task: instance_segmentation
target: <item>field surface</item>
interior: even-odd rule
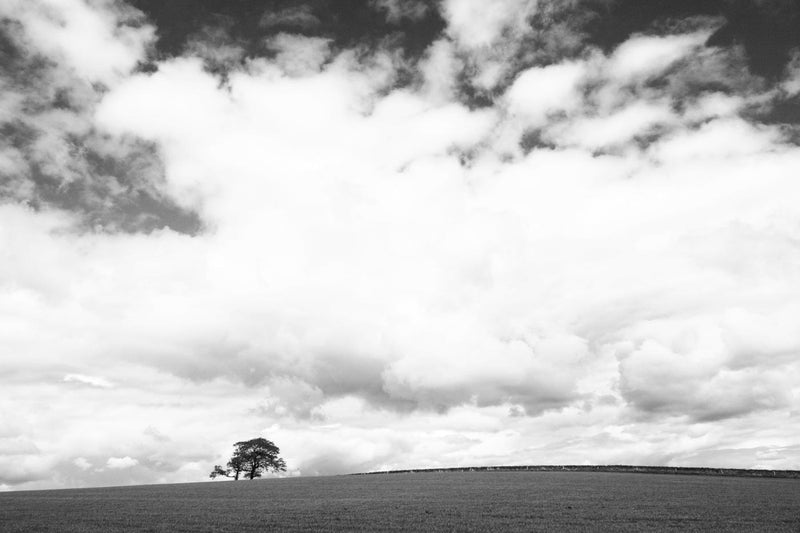
[[[324,477],[46,491],[0,492],[0,531],[7,532],[116,532],[123,531],[168,532],[209,531],[418,531],[645,531],[650,530],[713,531],[800,531],[800,480],[645,474],[578,472],[432,472],[422,473]]]

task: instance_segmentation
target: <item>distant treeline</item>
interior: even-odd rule
[[[610,465],[524,465],[520,466],[493,466],[471,467],[435,468],[380,471],[354,474],[355,475],[391,474],[434,472],[476,472],[501,471],[576,472],[606,472],[629,473],[669,474],[692,475],[719,476],[781,478],[800,478],[800,471],[794,470],[765,470],[721,468],[690,467],[651,466]]]

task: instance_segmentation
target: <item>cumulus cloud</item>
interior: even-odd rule
[[[122,2],[8,3],[6,38],[15,44],[25,76],[4,70],[0,117],[15,133],[0,153],[3,176],[0,222],[0,344],[13,356],[0,360],[5,393],[0,402],[0,484],[30,487],[197,480],[226,458],[234,441],[263,433],[281,447],[292,475],[459,464],[625,462],[688,464],[699,459],[728,466],[791,465],[797,430],[788,414],[798,410],[798,225],[796,172],[800,154],[784,127],[756,121],[791,86],[793,67],[774,88],[747,71],[741,50],[704,45],[716,22],[698,21],[670,33],[636,33],[605,49],[593,46],[547,2],[506,1],[488,13],[481,2],[444,2],[445,27],[415,62],[383,45],[347,48],[312,30],[323,23],[305,6],[263,15],[263,54],[250,56],[228,30],[193,32],[178,54],[138,70],[155,30]],[[65,35],[89,27],[93,46],[110,39],[115,45],[86,63]],[[567,35],[580,54],[552,47],[533,58],[521,55],[526,43],[551,40],[556,33]],[[392,1],[368,5],[396,21],[430,16]],[[65,90],[25,93],[32,80],[54,80]],[[464,91],[482,87],[490,97],[480,105]],[[36,33],[56,19],[61,25],[51,39]],[[84,195],[65,194],[77,182]]]
[[[568,113],[579,107],[582,102],[582,90],[581,83],[586,76],[586,63],[573,62],[528,69],[519,75],[506,93],[511,112],[525,118],[527,125],[540,126],[545,123],[549,115],[559,113]]]

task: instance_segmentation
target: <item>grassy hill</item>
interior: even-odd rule
[[[797,503],[800,499],[800,482],[796,479],[755,477],[636,474],[616,472],[487,470],[483,471],[427,472],[213,482],[203,483],[0,493],[0,532],[148,531],[152,532],[213,531],[445,531],[530,530],[701,531],[798,531],[800,525]]]
[[[739,469],[727,468],[692,467],[648,466],[618,465],[514,465],[512,466],[495,466],[440,468],[393,470],[360,473],[355,475],[365,475],[428,472],[474,472],[497,471],[572,472],[603,472],[693,475],[748,477],[787,478],[800,478],[800,471],[796,470]]]

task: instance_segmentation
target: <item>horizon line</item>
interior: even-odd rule
[[[438,472],[507,471],[538,471],[542,472],[561,471],[577,472],[581,471],[590,472],[672,474],[738,477],[756,477],[800,479],[800,470],[753,469],[735,468],[663,466],[643,465],[624,465],[615,464],[611,465],[519,465],[473,466],[387,470],[352,473],[347,475],[369,475]]]

